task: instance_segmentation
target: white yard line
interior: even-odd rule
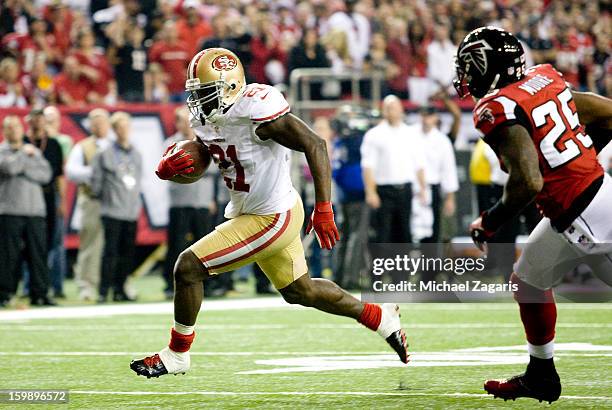
[[[205,351],[191,351],[190,354],[194,356],[290,356],[294,357],[301,356],[313,356],[335,355],[339,356],[358,355],[389,355],[388,351],[293,351],[239,351],[235,352]],[[148,352],[108,351],[0,351],[0,356],[115,356],[136,356],[146,354]],[[479,355],[483,356],[494,355],[505,352],[522,352],[526,349],[524,345],[516,345],[512,346],[495,346],[479,347],[432,352],[422,351],[412,351],[410,355],[439,355],[450,354]],[[609,356],[612,351],[612,345],[596,345],[589,343],[557,343],[555,349],[558,355],[564,355],[566,351],[568,355],[581,356]]]
[[[118,304],[64,307],[56,307],[21,310],[0,310],[0,322],[5,321],[40,319],[80,318],[97,317],[106,317],[124,315],[173,314],[173,302],[161,302],[163,303]],[[269,298],[235,299],[229,299],[205,301],[202,306],[202,310],[211,311],[240,310],[278,308],[288,308],[293,306],[288,304],[280,297],[271,297]]]
[[[40,308],[21,310],[0,310],[0,323],[11,321],[26,321],[36,319],[55,319],[78,318],[107,317],[131,315],[149,315],[172,314],[174,305],[170,302],[162,302],[160,303],[125,304],[95,305],[63,307]],[[288,304],[279,296],[263,298],[237,299],[205,300],[202,306],[202,311],[248,310],[255,309],[300,308],[302,307]],[[415,303],[404,305],[402,311],[408,315],[411,311],[462,311],[475,309],[482,311],[517,310],[516,303],[457,303],[441,304]],[[612,310],[612,303],[590,304],[561,304],[557,305],[560,310]],[[492,326],[488,324],[475,324],[469,326],[481,326],[485,329]],[[417,324],[423,328],[437,325],[429,324]]]
[[[0,324],[0,331],[74,331],[96,331],[100,330],[121,331],[146,330],[169,330],[169,324],[133,324],[125,325],[111,324],[89,325],[54,325],[18,324]],[[335,324],[271,324],[207,324],[203,323],[197,326],[204,331],[249,330],[260,330],[309,329],[345,329],[362,330],[363,326],[351,323]],[[483,329],[504,328],[522,330],[520,323],[423,323],[416,324],[404,323],[406,329]],[[578,329],[583,328],[612,328],[612,323],[557,323],[556,328]]]
[[[243,351],[233,352],[206,352],[190,351],[190,356],[280,356],[321,355],[347,355],[346,351],[298,352],[278,351],[248,352]],[[12,352],[0,352],[0,356],[55,356],[59,357],[64,356],[139,356],[152,353],[150,352],[119,352],[115,351],[109,352],[100,351],[54,352],[36,352],[32,351]],[[374,351],[368,352],[349,352],[352,354],[376,355],[385,354],[389,352]]]
[[[138,396],[145,396],[149,395],[156,396],[166,395],[171,396],[274,396],[397,396],[420,397],[443,397],[466,398],[492,398],[492,396],[484,393],[436,393],[404,392],[400,391],[394,392],[346,391],[295,391],[273,392],[241,392],[219,391],[195,391],[185,392],[177,391],[171,392],[165,391],[109,391],[87,390],[70,390],[68,394],[99,395],[115,395]],[[600,396],[561,396],[560,399],[569,400],[593,400],[612,401],[612,397]]]

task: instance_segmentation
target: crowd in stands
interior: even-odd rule
[[[453,59],[457,45],[468,31],[483,25],[498,25],[518,35],[527,51],[529,64],[551,63],[578,89],[612,95],[610,14],[605,1],[589,0],[552,1],[548,0],[333,0],[329,1],[259,0],[4,0],[0,6],[0,107],[53,104],[81,105],[93,103],[114,104],[119,101],[176,102],[182,101],[186,66],[194,53],[202,48],[218,46],[233,49],[245,64],[249,81],[277,84],[286,83],[292,69],[303,67],[330,67],[334,70],[380,71],[386,80],[385,91],[407,99],[430,82],[436,88],[450,86],[454,71]]]

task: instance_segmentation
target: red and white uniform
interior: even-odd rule
[[[243,214],[266,215],[285,212],[293,207],[297,200],[297,193],[293,187],[290,177],[290,150],[272,140],[263,141],[256,135],[255,131],[259,125],[277,119],[290,111],[289,104],[280,92],[272,86],[254,83],[247,86],[241,97],[223,115],[223,125],[207,123],[203,125],[195,118],[191,119],[194,131],[199,140],[207,146],[215,162],[219,166],[221,173],[230,192],[230,201],[225,211],[225,218],[234,218]]]
[[[579,122],[571,92],[560,74],[551,65],[539,65],[528,70],[524,79],[486,96],[478,102],[474,110],[474,119],[476,126],[485,136],[485,141],[495,149],[496,145],[495,128],[500,125],[521,124],[529,131],[539,155],[540,168],[544,179],[544,188],[535,200],[544,215],[554,220],[568,211],[576,199],[596,180],[602,177],[604,172],[599,162],[592,142]]]
[[[540,168],[544,181],[543,188],[536,198],[536,203],[546,218],[535,228],[529,239],[528,244],[515,268],[517,275],[534,286],[545,288],[552,286],[556,280],[582,262],[585,257],[598,259],[588,262],[601,278],[612,284],[612,207],[612,181],[604,172],[597,158],[597,153],[578,116],[571,92],[561,74],[550,65],[546,64],[530,68],[523,79],[487,95],[478,102],[474,110],[474,121],[476,126],[484,135],[485,140],[495,151],[498,142],[496,128],[502,125],[520,124],[528,130],[538,153]]]

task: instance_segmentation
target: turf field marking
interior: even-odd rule
[[[204,323],[198,326],[204,330],[208,331],[217,330],[223,331],[228,330],[266,330],[301,329],[305,328],[314,329],[345,329],[362,330],[363,326],[356,324],[299,324],[295,325],[279,324],[206,324]],[[499,328],[505,328],[521,330],[520,324],[514,323],[434,323],[418,324],[404,323],[404,327],[408,329],[477,329],[484,328],[488,329]],[[78,325],[79,331],[93,330],[94,331],[105,330],[122,331],[145,330],[168,330],[169,326],[166,324],[150,324],[110,325],[99,324],[101,325]],[[9,331],[52,331],[73,330],[77,327],[73,325],[50,324],[50,325],[27,324],[0,324],[0,331],[4,330]],[[556,328],[612,328],[612,323],[558,323]]]
[[[348,391],[291,391],[269,392],[241,392],[219,391],[194,391],[184,392],[176,391],[172,392],[164,391],[109,391],[87,390],[70,390],[70,394],[99,395],[151,396],[163,395],[174,396],[238,396],[389,396],[434,397],[473,398],[487,398],[491,400],[492,396],[484,393],[433,393],[411,392],[388,392]],[[575,396],[561,396],[560,399],[569,400],[593,400],[612,401],[612,397],[600,396]]]
[[[590,343],[555,343],[555,351],[568,351],[583,352],[606,351],[612,351],[612,346],[608,345],[594,345]],[[523,351],[525,350],[525,345],[516,345],[512,346],[495,346],[491,347],[489,346],[469,348],[458,349],[452,350],[456,352],[491,352],[514,351],[518,350]]]
[[[33,351],[15,352],[8,352],[0,352],[0,356],[55,356],[59,357],[64,356],[136,356],[149,354],[152,352],[108,352],[100,351],[54,352],[37,352]],[[305,352],[273,351],[253,352],[247,352],[243,351],[235,352],[204,352],[190,351],[191,356],[258,356],[309,355],[339,355],[346,354],[346,351],[342,351]],[[357,354],[374,355],[386,353],[377,351],[375,352],[354,352]]]
[[[52,319],[75,318],[108,317],[122,315],[148,315],[173,314],[173,302],[163,302],[159,303],[127,304],[118,304],[87,306],[55,307],[40,309],[16,310],[0,310],[0,321],[19,321],[35,319]],[[239,299],[205,300],[202,309],[206,311],[216,311],[250,309],[275,309],[282,308],[301,309],[301,306],[289,305],[280,297],[273,297]],[[504,302],[502,303],[449,303],[445,304],[415,303],[408,304],[405,310],[448,311],[470,311],[476,309],[480,311],[517,311],[516,303]],[[612,303],[595,303],[589,304],[567,303],[558,303],[558,310],[612,310]]]
[[[528,357],[524,354],[510,354],[506,353],[496,354],[482,354],[478,355],[437,352],[431,353],[416,353],[411,355],[411,361],[408,366],[398,361],[397,356],[389,354],[360,356],[352,355],[295,357],[276,359],[256,360],[255,364],[265,366],[275,366],[277,367],[237,372],[236,374],[244,375],[289,373],[298,372],[312,372],[346,370],[365,369],[421,367],[450,367],[522,364],[527,363]]]
[[[191,351],[191,356],[254,356],[311,355],[345,355],[348,351],[339,351],[331,352],[327,351],[307,352],[270,351],[252,352],[203,352]],[[78,352],[12,352],[7,351],[0,352],[0,356],[55,356],[59,357],[66,356],[136,356],[148,354],[152,352],[108,352],[100,351]],[[581,357],[612,357],[612,353],[556,353],[556,356]],[[378,355],[388,353],[381,351],[356,351],[351,353],[361,355]],[[412,352],[412,356],[423,352]]]
[[[305,356],[335,356],[360,355],[387,355],[387,351],[356,351],[352,352],[340,351],[313,351],[309,352],[303,351],[240,351],[236,352],[190,351],[191,356],[292,356],[294,359],[296,355]],[[136,356],[146,354],[151,352],[104,351],[15,351],[0,351],[0,356],[115,356]],[[460,349],[455,349],[439,352],[411,352],[412,356],[458,354],[463,358],[468,354],[494,355],[499,354],[514,354],[509,352],[517,351],[522,353],[526,350],[524,345],[509,346],[479,347]],[[561,355],[565,352],[570,352],[572,356],[609,356],[608,352],[612,352],[612,345],[594,345],[590,343],[557,343],[555,347],[556,352]],[[389,356],[395,358],[394,354]]]
[[[0,310],[0,322],[17,320],[38,319],[78,318],[132,315],[173,314],[173,302],[163,302],[161,303],[124,304],[94,305],[96,306],[52,307],[41,309],[15,310]],[[263,298],[240,299],[230,299],[203,301],[202,310],[213,311],[282,308],[301,308],[294,305],[289,305],[280,297],[261,297]]]

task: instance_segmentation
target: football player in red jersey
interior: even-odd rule
[[[553,361],[556,309],[551,287],[579,263],[587,263],[605,283],[612,285],[612,180],[603,170],[597,160],[597,154],[610,140],[612,125],[612,100],[592,94],[572,91],[555,68],[547,64],[526,68],[524,52],[520,43],[513,35],[498,28],[481,27],[468,34],[458,48],[456,63],[457,76],[455,86],[460,96],[472,95],[477,102],[473,112],[475,125],[484,135],[484,140],[494,149],[509,176],[502,198],[470,225],[470,232],[475,243],[481,250],[486,251],[486,243],[499,228],[534,200],[545,217],[531,234],[524,250],[516,265],[511,280],[518,288],[515,295],[526,334],[530,359],[526,372],[506,380],[488,380],[484,387],[489,394],[506,399],[528,397],[551,402],[559,398],[562,386]]]

